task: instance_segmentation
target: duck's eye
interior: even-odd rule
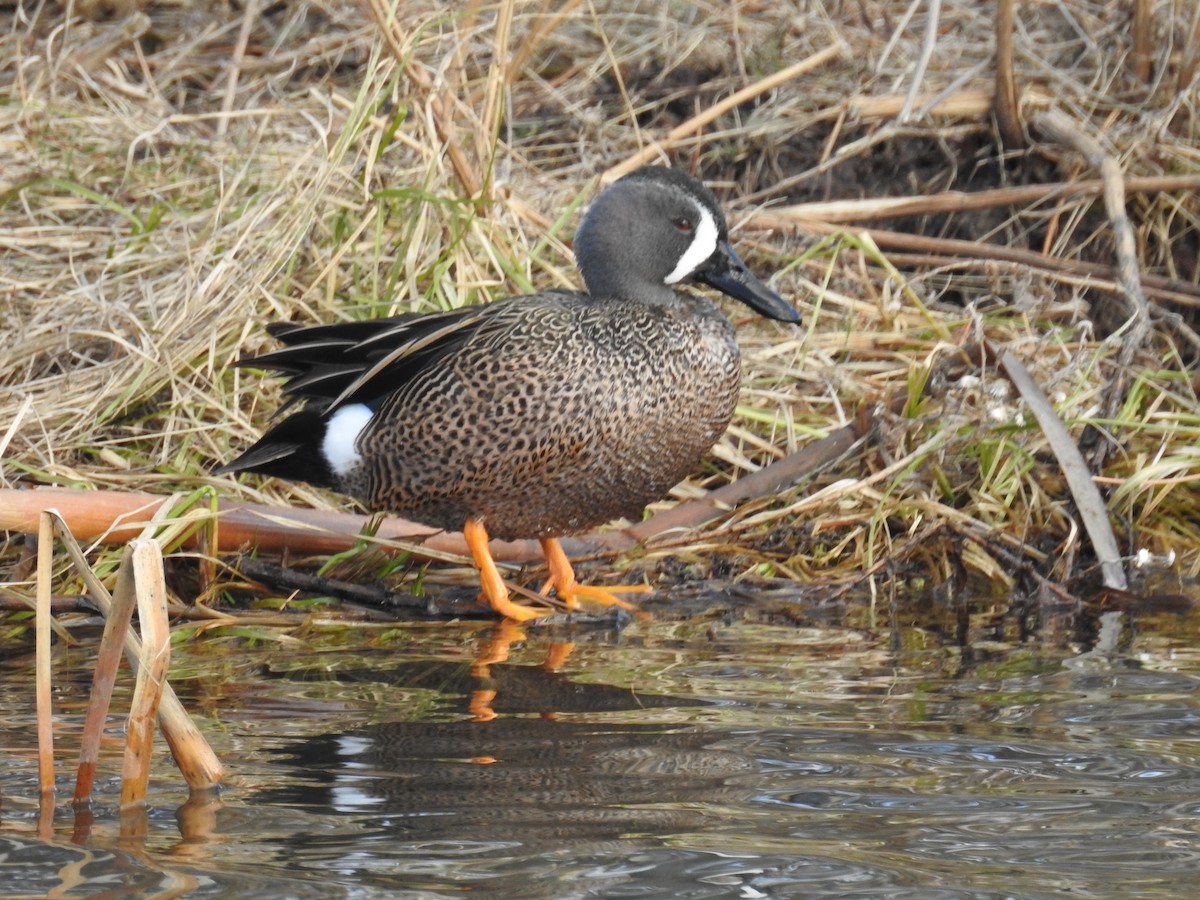
[[[680,217],[675,219],[673,223],[677,230],[683,233],[690,233],[693,229],[693,224],[686,218]]]

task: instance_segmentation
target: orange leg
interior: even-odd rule
[[[541,668],[549,672],[555,672],[565,664],[575,645],[574,642],[556,642],[549,645],[545,661],[541,664]]]
[[[477,689],[472,692],[469,700],[468,709],[472,716],[472,720],[476,722],[487,722],[492,721],[498,717],[492,705],[497,695],[496,691],[492,689]]]
[[[492,707],[498,692],[491,686],[491,665],[507,661],[512,642],[525,640],[525,635],[519,625],[509,618],[505,618],[496,623],[491,630],[491,637],[481,640],[475,660],[471,668],[471,676],[481,684],[471,694],[468,707],[475,721],[481,722],[491,721],[499,716]]]
[[[509,658],[511,643],[526,640],[526,635],[517,624],[510,619],[503,619],[492,626],[490,637],[481,640],[471,669],[472,677],[490,678],[490,665],[506,662]]]
[[[551,609],[538,609],[517,604],[511,600],[495,563],[488,548],[489,539],[482,520],[472,517],[466,521],[463,532],[475,564],[479,571],[482,591],[490,606],[500,615],[518,622],[522,622],[552,613]]]
[[[571,564],[557,539],[544,537],[540,542],[549,569],[550,577],[541,590],[544,595],[552,586],[569,611],[577,609],[579,597],[605,605],[616,605],[629,610],[635,610],[636,606],[614,595],[618,593],[644,593],[652,590],[646,585],[622,585],[605,588],[578,584]]]

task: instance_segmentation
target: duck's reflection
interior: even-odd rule
[[[498,717],[493,705],[497,697],[497,691],[492,676],[492,665],[507,662],[513,644],[526,640],[526,634],[518,624],[507,618],[497,623],[487,635],[481,638],[474,663],[471,668],[471,677],[479,683],[471,693],[468,707],[475,721],[481,722],[490,721]],[[538,667],[547,672],[555,672],[564,665],[575,645],[568,641],[555,641],[548,644],[545,661]],[[547,709],[541,712],[544,716],[553,717],[555,711]]]
[[[727,735],[721,729],[680,727],[679,722],[689,717],[680,707],[696,707],[697,716],[707,704],[690,699],[638,694],[629,688],[571,681],[560,670],[572,647],[566,642],[550,644],[543,664],[521,666],[507,662],[513,644],[526,636],[513,624],[498,626],[481,641],[467,681],[435,676],[426,665],[419,678],[459,697],[471,717],[450,721],[395,722],[313,738],[287,748],[299,777],[292,787],[272,792],[268,802],[300,806],[315,812],[370,816],[398,840],[488,840],[519,831],[521,842],[566,838],[609,839],[626,833],[697,827],[728,791],[730,803],[745,793],[736,780],[759,769],[754,759],[719,747]],[[605,714],[670,707],[671,724],[607,722]]]

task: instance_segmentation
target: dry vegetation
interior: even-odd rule
[[[1044,434],[994,362],[1001,349],[1024,361],[1096,471],[1123,553],[1175,551],[1182,575],[1200,573],[1200,407],[1197,390],[1200,229],[1197,67],[1200,15],[1191,1],[1049,0],[1016,8],[1009,119],[993,117],[997,28],[992,3],[943,2],[929,37],[930,5],[897,0],[699,3],[658,0],[404,3],[393,21],[386,0],[225,4],[112,2],[68,20],[57,3],[0,3],[0,333],[0,478],[5,486],[190,492],[208,484],[220,494],[282,505],[348,508],[345,499],[301,486],[207,474],[254,439],[278,401],[275,385],[230,363],[268,345],[267,320],[331,321],[474,303],[543,286],[577,284],[568,245],[578,213],[606,172],[649,146],[650,157],[698,171],[727,202],[744,255],[805,313],[805,333],[743,318],[747,376],[741,413],[704,472],[678,490],[681,498],[730,482],[856,419],[866,436],[853,453],[787,489],[748,504],[672,544],[652,545],[640,561],[654,574],[853,582],[865,573],[943,581],[967,571],[1008,586],[1019,572],[1064,583],[1089,570],[1091,550]],[[831,47],[829,60],[733,107],[699,129],[678,127],[738,91]],[[1116,164],[1126,183],[1133,254],[1115,271],[1121,245],[1096,184]],[[11,533],[2,550],[11,594],[27,594],[26,537]],[[897,210],[803,203],[912,197]],[[996,192],[974,205],[949,192]],[[1136,29],[1130,5],[1149,11]]]

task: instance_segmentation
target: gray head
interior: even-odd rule
[[[606,188],[591,205],[575,237],[574,250],[590,295],[653,303],[674,302],[676,285],[700,281],[740,300],[763,315],[783,321],[799,322],[799,315],[783,299],[754,276],[730,246],[726,221],[715,195],[699,181],[677,169],[649,166],[634,171]]]

